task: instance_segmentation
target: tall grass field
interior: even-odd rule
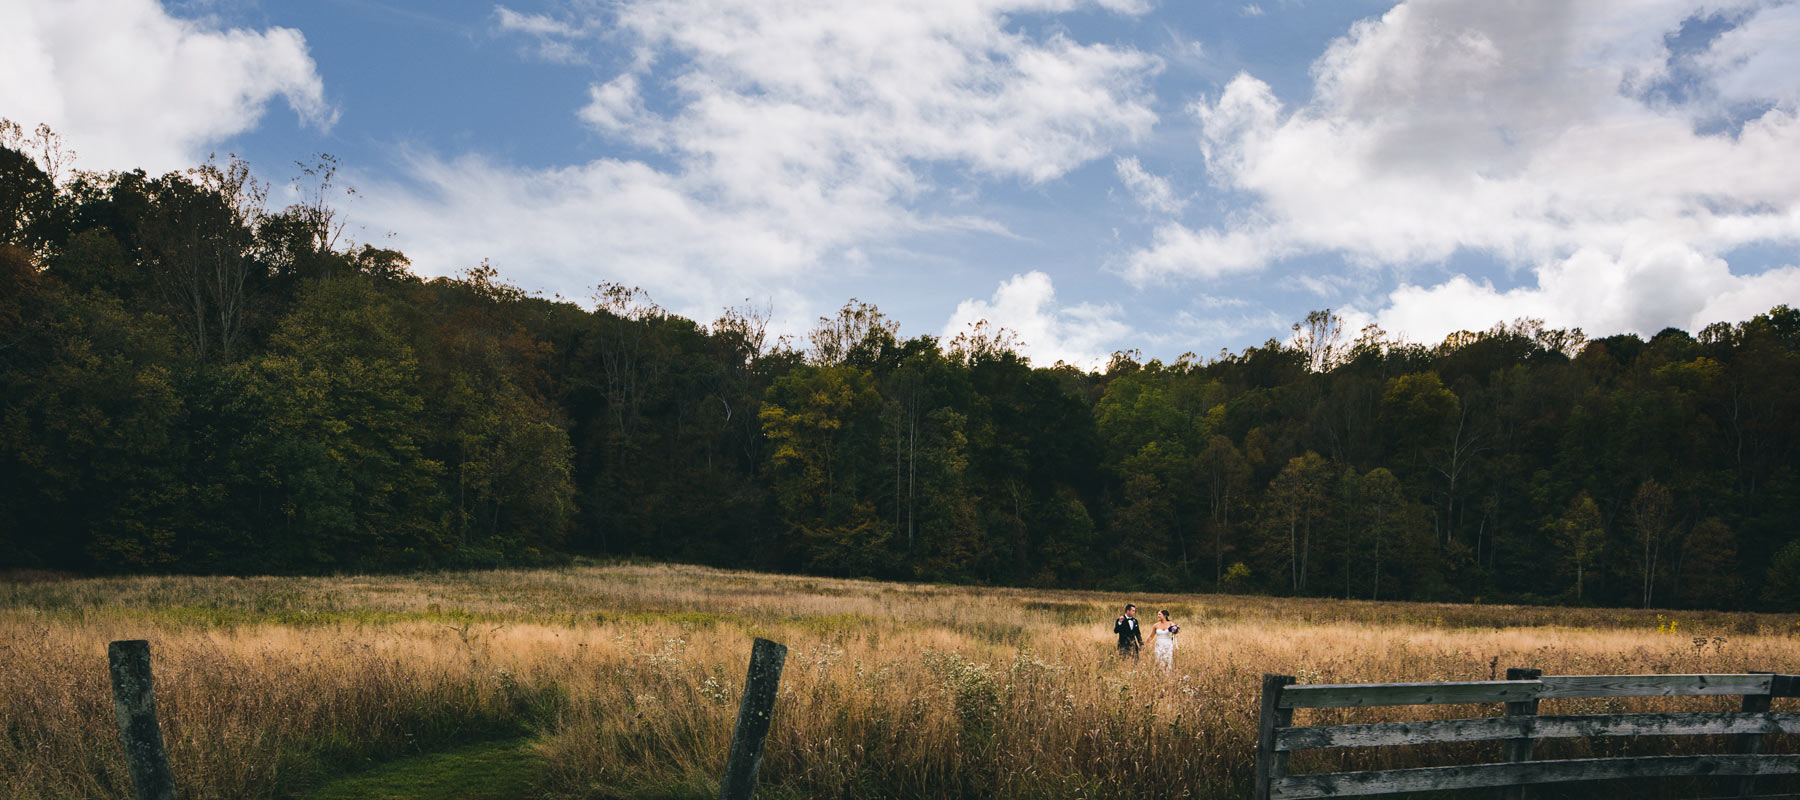
[[[1523,666],[1554,674],[1800,672],[1800,619],[1758,614],[1441,605],[1227,596],[1169,596],[956,587],[771,575],[683,566],[614,565],[397,577],[64,579],[15,575],[0,583],[0,798],[123,798],[131,796],[108,686],[107,642],[141,638],[151,641],[158,703],[171,761],[186,799],[321,797],[346,776],[375,775],[392,783],[394,765],[469,751],[482,772],[518,768],[525,796],[559,798],[714,798],[753,637],[769,637],[790,647],[762,767],[759,798],[1243,798],[1252,780],[1260,675],[1279,671],[1309,683],[1487,680]],[[1124,601],[1137,602],[1144,618],[1165,607],[1183,628],[1173,670],[1117,658],[1110,628]],[[1317,752],[1294,757],[1294,772],[1492,760],[1489,744]],[[1544,713],[1733,708],[1737,698],[1544,701]],[[1495,705],[1301,712],[1297,724],[1500,714]],[[1539,748],[1548,755],[1718,751],[1718,741],[1575,741]],[[1764,752],[1800,752],[1786,737],[1770,737]]]

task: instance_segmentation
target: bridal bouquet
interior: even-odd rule
[[[1179,634],[1180,630],[1180,626],[1172,624],[1167,629],[1171,635],[1175,635]]]

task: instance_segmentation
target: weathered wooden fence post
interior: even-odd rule
[[[1502,750],[1503,759],[1508,762],[1523,762],[1530,761],[1532,756],[1532,738],[1524,738],[1504,740]],[[1535,699],[1505,702],[1505,716],[1535,716],[1538,712],[1539,700]],[[1527,668],[1508,668],[1505,680],[1538,680],[1542,674],[1542,670]],[[1526,786],[1505,787],[1502,791],[1503,800],[1523,800],[1526,796]]]
[[[787,651],[784,645],[758,637],[754,641],[742,701],[720,790],[720,800],[750,800],[754,793],[765,739],[770,726],[771,716]]]
[[[1276,731],[1291,724],[1294,711],[1290,708],[1282,708],[1279,701],[1284,688],[1296,682],[1294,675],[1264,674],[1262,684],[1254,793],[1253,800],[1269,800],[1272,782],[1287,775],[1288,751],[1276,751]]]
[[[1742,699],[1742,713],[1764,713],[1770,711],[1775,687],[1775,679],[1771,678],[1771,693],[1759,695],[1744,695]],[[1763,734],[1739,734],[1734,741],[1734,753],[1752,755],[1760,753],[1763,742]],[[1738,780],[1737,798],[1750,798],[1754,793],[1755,775],[1745,775]],[[1748,674],[1769,674],[1762,671],[1751,670]]]
[[[174,780],[157,719],[148,642],[144,640],[111,641],[108,650],[115,711],[128,766],[137,800],[176,800]]]

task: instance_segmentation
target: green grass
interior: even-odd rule
[[[539,797],[542,793],[538,788],[546,768],[546,761],[532,748],[530,739],[511,739],[476,744],[399,760],[335,780],[304,795],[303,800],[516,800]]]

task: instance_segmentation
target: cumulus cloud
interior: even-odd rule
[[[646,107],[640,89],[638,75],[626,72],[603,84],[591,85],[589,91],[589,103],[579,111],[580,119],[595,130],[635,145],[660,150],[665,148],[665,127]]]
[[[922,211],[939,175],[1040,184],[1148,134],[1156,119],[1146,85],[1161,62],[1128,46],[1078,42],[1063,32],[1031,33],[1014,24],[1012,16],[1088,9],[1141,14],[1144,3],[1115,0],[977,0],[950,4],[912,0],[797,4],[734,0],[623,0],[603,7],[577,2],[555,17],[497,10],[498,27],[520,35],[633,54],[620,72],[594,84],[576,117],[601,136],[650,151],[642,160],[610,159],[553,170],[520,169],[479,159],[413,155],[406,180],[363,190],[365,211],[375,226],[394,231],[422,270],[449,271],[440,258],[491,256],[547,289],[579,297],[600,278],[639,283],[675,306],[732,302],[779,287],[797,293],[826,266],[854,265],[869,249],[925,232],[1005,232],[992,220]]]
[[[1270,260],[1294,252],[1294,247],[1269,229],[1249,227],[1221,231],[1210,229],[1196,231],[1178,223],[1166,223],[1154,230],[1152,246],[1130,253],[1125,270],[1128,277],[1141,284],[1153,279],[1176,274],[1191,278],[1213,278],[1260,269]]]
[[[1768,311],[1774,304],[1800,299],[1800,267],[1786,266],[1747,276],[1732,274],[1724,260],[1667,243],[1629,251],[1623,257],[1588,249],[1537,270],[1538,285],[1502,291],[1488,283],[1460,275],[1432,287],[1403,284],[1387,296],[1385,307],[1371,311],[1348,307],[1342,316],[1357,323],[1374,322],[1390,332],[1403,333],[1412,341],[1435,342],[1456,331],[1484,328],[1494,323],[1528,317],[1543,320],[1551,327],[1579,327],[1602,334],[1629,330],[1648,335],[1670,326],[1696,332],[1715,322],[1737,322]]]
[[[1156,120],[1142,83],[1156,65],[1154,58],[1133,50],[1076,42],[1059,33],[1036,38],[1009,29],[1007,16],[1016,12],[1070,10],[1082,4],[1068,0],[1012,0],[943,4],[913,0],[800,6],[729,0],[638,0],[618,7],[617,25],[640,47],[666,57],[642,60],[633,68],[644,81],[611,81],[597,91],[584,116],[605,133],[619,134],[620,109],[629,109],[633,123],[681,154],[686,173],[703,178],[725,198],[786,209],[805,219],[824,207],[850,205],[890,219],[893,204],[927,189],[915,162],[949,162],[981,175],[1044,182],[1107,152],[1115,143],[1142,137]],[[646,81],[673,89],[672,107],[664,114],[640,113],[630,90]]]
[[[1058,304],[1052,279],[1040,270],[1016,275],[1001,283],[990,300],[970,299],[960,303],[944,327],[942,335],[947,342],[977,323],[985,320],[991,328],[1004,328],[1016,334],[1022,343],[1021,351],[1036,364],[1046,366],[1062,361],[1088,370],[1103,366],[1112,351],[1123,345],[1133,332],[1131,327],[1117,318],[1123,313],[1117,305],[1084,303],[1068,306]]]
[[[818,238],[776,227],[757,211],[726,209],[695,199],[684,181],[635,161],[605,159],[566,168],[531,170],[473,155],[451,159],[411,152],[403,165],[406,183],[360,175],[357,214],[385,225],[413,261],[440,275],[454,272],[487,257],[526,288],[561,294],[585,303],[596,284],[608,280],[644,287],[668,309],[702,322],[746,297],[772,298],[790,330],[798,330],[813,311],[788,278],[821,255]]]
[[[0,4],[0,113],[27,127],[45,122],[77,147],[80,168],[169,170],[190,166],[203,158],[208,145],[256,126],[270,100],[280,96],[308,124],[327,129],[337,120],[302,34],[289,28],[223,30],[205,22],[173,18],[154,0],[21,0]]]
[[[1399,271],[1442,263],[1461,250],[1488,254],[1535,278],[1535,285],[1504,291],[1463,275],[1430,287],[1405,284],[1372,312],[1384,326],[1418,338],[1524,315],[1606,332],[1701,324],[1759,290],[1788,293],[1762,297],[1765,304],[1797,299],[1790,271],[1734,274],[1722,256],[1745,244],[1800,241],[1800,172],[1785,168],[1800,151],[1800,74],[1792,50],[1797,5],[1768,3],[1629,2],[1496,4],[1413,0],[1354,27],[1316,60],[1311,100],[1291,109],[1260,79],[1245,73],[1192,107],[1209,176],[1216,187],[1252,198],[1252,204],[1226,223],[1200,230],[1169,224],[1149,244],[1119,259],[1119,271],[1138,285],[1256,271],[1284,258],[1309,253],[1337,253],[1355,267]],[[1671,53],[1671,39],[1696,19],[1736,23],[1692,53]],[[1723,103],[1741,122],[1722,131],[1716,121]]]

